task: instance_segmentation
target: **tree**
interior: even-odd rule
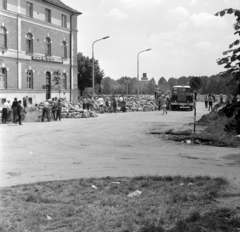
[[[171,88],[172,90],[173,86],[176,86],[177,84],[177,78],[172,77],[170,78],[169,78],[168,82],[170,90]]]
[[[57,90],[59,94],[59,99],[60,97],[60,96],[62,88],[62,75],[60,71],[59,70],[55,70],[53,73],[53,77],[54,75],[53,80],[55,89]]]
[[[228,70],[221,73],[221,75],[225,74],[228,78],[230,76],[232,77],[228,85],[232,84],[236,86],[235,90],[233,92],[234,95],[237,95],[240,91],[240,46],[237,46],[240,44],[240,40],[238,39],[228,46],[230,50],[223,52],[223,55],[225,55],[225,57],[218,59],[217,62],[220,65],[225,65],[224,68]],[[232,26],[235,30],[234,36],[238,34],[240,37],[240,10],[229,8],[227,9],[226,9],[216,13],[215,16],[223,16],[226,14],[233,14],[233,12],[236,19],[236,23]]]
[[[91,59],[88,57],[83,56],[83,54],[82,53],[78,53],[77,57],[78,63],[78,88],[79,86],[81,97],[85,88],[90,87],[92,87],[92,59]],[[100,68],[98,60],[94,60],[95,82],[95,89],[99,92],[101,92],[101,83],[102,79],[104,76],[104,71]]]

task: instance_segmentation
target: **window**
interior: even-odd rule
[[[51,56],[51,40],[48,36],[46,39],[46,46],[45,50],[46,48],[45,54],[49,56]]]
[[[27,89],[33,89],[33,71],[32,70],[28,70],[27,73],[27,77],[26,81],[27,87],[26,85]]]
[[[1,4],[1,8],[7,10],[7,0],[2,0],[2,3],[0,0]]]
[[[45,21],[51,23],[51,10],[47,9],[45,9]]]
[[[0,47],[3,48],[7,48],[7,31],[5,27],[0,27]]]
[[[7,87],[7,72],[6,68],[0,68],[0,89],[6,89]]]
[[[26,2],[26,15],[29,17],[33,17],[33,4],[28,2]]]
[[[64,40],[62,44],[63,44],[63,58],[67,59],[67,44]]]
[[[67,89],[67,77],[66,73],[62,73],[62,89]]]
[[[27,34],[26,43],[26,52],[33,53],[33,37],[31,33],[29,33]]]
[[[62,27],[68,28],[67,27],[67,16],[62,14]]]

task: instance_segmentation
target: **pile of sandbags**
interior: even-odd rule
[[[153,97],[154,96],[141,96],[139,101],[134,98],[128,97],[130,98],[125,98],[126,106],[127,111],[130,112],[136,111],[140,111],[144,112],[153,111],[157,109],[157,106],[155,101]]]

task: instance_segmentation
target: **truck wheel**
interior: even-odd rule
[[[176,109],[175,106],[171,106],[171,110],[174,111]]]
[[[193,111],[193,107],[190,107],[190,111]]]

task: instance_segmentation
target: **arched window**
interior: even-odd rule
[[[33,53],[33,37],[31,33],[29,33],[27,34],[26,43],[26,52]]]
[[[7,48],[7,32],[6,28],[2,26],[1,28],[0,26],[0,47],[3,48]]]
[[[63,58],[67,59],[67,45],[66,41],[63,41],[62,45],[63,43]]]
[[[7,87],[7,72],[6,68],[1,68],[0,66],[0,89],[6,89]]]
[[[51,56],[51,40],[48,36],[46,39],[46,46],[45,50],[46,48],[45,53],[46,55]]]
[[[33,71],[32,70],[28,70],[27,73],[26,83],[27,87],[26,85],[27,89],[33,89]]]

